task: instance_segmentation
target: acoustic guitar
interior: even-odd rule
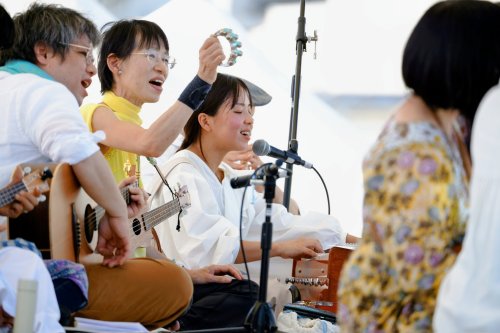
[[[9,219],[9,238],[19,237],[34,242],[42,253],[44,259],[64,259],[84,263],[98,262],[102,261],[102,256],[94,252],[97,239],[98,222],[104,213],[103,209],[94,203],[81,187],[71,167],[67,164],[53,164],[49,166],[54,176],[50,181],[50,190],[47,194],[47,200],[37,206],[34,210],[15,219]],[[134,245],[143,246],[150,243],[153,227],[190,206],[190,198],[186,187],[182,187],[177,193],[175,198],[170,202],[130,220],[130,231]],[[128,192],[126,188],[122,193],[127,201]]]
[[[161,250],[153,232],[153,228],[173,216],[180,213],[191,205],[190,197],[187,186],[181,186],[174,194],[173,200],[130,220],[129,228],[130,240],[132,249],[145,248],[152,250],[156,249],[155,257],[162,257],[159,253]],[[80,251],[80,260],[87,261],[84,257],[91,256],[95,252],[97,244],[99,222],[104,214],[104,209],[96,204],[84,191],[81,191],[74,206],[77,219],[80,223],[81,227],[82,245]],[[122,193],[125,200],[129,201],[129,195],[128,188],[123,188]]]
[[[68,259],[76,262],[77,254],[74,238],[79,234],[74,228],[76,224],[72,210],[72,206],[80,190],[79,184],[71,168],[68,164],[50,164],[48,167],[53,176],[49,181],[50,191],[46,193],[46,200],[35,207],[35,209],[26,214],[22,214],[17,218],[13,219],[9,219],[9,238],[23,238],[36,244],[38,248],[42,253],[44,259]],[[33,165],[31,169],[38,169],[38,165]]]
[[[0,207],[10,204],[15,201],[15,195],[22,191],[33,192],[36,188],[41,193],[46,193],[49,189],[48,179],[52,178],[52,174],[49,168],[45,167],[42,169],[37,169],[34,171],[29,167],[23,168],[24,175],[22,179],[18,182],[14,184],[8,186],[0,190]]]

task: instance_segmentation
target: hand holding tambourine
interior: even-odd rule
[[[234,65],[236,63],[237,57],[242,56],[242,52],[240,48],[241,48],[242,44],[238,39],[238,35],[234,33],[231,29],[227,28],[223,28],[214,33],[214,36],[218,37],[219,36],[224,37],[229,41],[231,50],[230,55],[227,61],[220,64],[220,66],[227,67]]]

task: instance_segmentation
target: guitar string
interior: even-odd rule
[[[21,182],[19,182],[9,187],[4,189],[0,195],[0,197],[5,197],[5,202],[4,200],[0,200],[2,204],[2,206],[7,204],[13,201],[16,194],[21,191],[26,189],[25,185]]]
[[[165,213],[165,209],[167,210],[166,212],[169,217],[176,213],[180,210],[180,205],[177,201],[179,200],[173,200],[168,203],[162,206],[156,208],[148,212],[142,213],[144,214],[140,215],[147,219],[154,219],[161,215]],[[95,217],[99,215],[102,212],[104,212],[104,209],[102,207],[98,206],[95,211],[90,214],[85,217],[85,222],[94,228],[97,225]],[[152,225],[154,226],[154,223],[146,223],[147,228]],[[98,208],[100,212],[95,212]],[[175,206],[173,207],[167,207],[169,206]],[[178,206],[179,208],[175,207]]]
[[[101,214],[104,214],[104,208],[100,206],[96,206],[93,210],[93,212],[85,217],[86,223],[88,218],[92,218],[93,219]],[[128,187],[126,187],[120,190],[122,196],[124,200],[128,203],[130,199],[130,192],[128,191]],[[137,184],[136,182],[134,185]],[[102,217],[102,216],[103,215],[99,216]]]
[[[166,207],[167,211],[155,209],[149,212],[147,212],[141,215],[144,219],[152,219],[151,223],[148,222],[144,223],[146,230],[148,230],[155,226],[160,222],[172,216],[177,213],[182,209],[179,202],[177,197],[177,202],[174,200],[164,205],[167,206],[171,206],[177,204],[178,208],[174,206],[173,209],[169,209],[169,207]],[[99,221],[104,214],[104,210],[101,206],[97,206],[92,213],[85,217],[85,223],[90,225],[92,230],[96,230],[97,223],[96,220],[97,220],[96,216],[99,216]],[[127,202],[129,201],[130,193],[127,189],[131,186],[138,186],[137,182],[120,190],[121,194]],[[135,224],[132,229],[134,235],[142,228],[141,222],[136,229]],[[151,212],[154,212],[157,211],[157,213],[152,215]]]
[[[144,225],[147,231],[150,229],[166,219],[172,216],[180,211],[180,205],[177,200],[173,200],[168,203],[155,209],[145,213],[141,215],[146,221]],[[96,229],[96,225],[98,224],[94,218],[98,213],[94,212],[85,217],[85,223],[87,224],[94,230]],[[143,224],[139,223],[140,224],[134,224],[132,230],[135,235],[135,232],[141,230]],[[98,208],[103,211],[102,207],[98,206]],[[147,221],[151,219],[151,222]]]
[[[174,215],[178,212],[180,211],[180,205],[175,209],[169,209],[166,207],[167,209],[163,209],[160,211],[154,214],[152,214],[154,220],[156,217],[160,216],[159,220],[155,220],[151,223],[146,223],[146,230],[150,230],[150,225],[154,226],[160,222],[161,222]],[[134,242],[137,241],[141,233],[137,234],[134,232],[138,230],[138,229],[133,226],[132,231],[133,229],[133,233],[131,236],[131,246],[133,247],[137,247]],[[172,201],[166,204],[164,205],[166,206],[173,206],[171,205],[176,203]],[[139,223],[139,229],[142,229],[142,227]],[[158,208],[162,208],[164,207],[160,207]],[[154,209],[153,211],[150,212],[154,212]],[[164,211],[167,210],[167,212]],[[167,214],[164,213],[169,213]]]

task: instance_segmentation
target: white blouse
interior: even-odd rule
[[[223,162],[220,166],[224,173],[224,177],[221,183],[205,163],[195,154],[186,149],[175,154],[162,168],[163,175],[168,172],[167,179],[170,185],[187,185],[191,201],[191,205],[180,219],[180,231],[176,230],[177,220],[176,216],[156,227],[163,250],[168,257],[188,268],[197,268],[212,264],[230,264],[234,263],[240,248],[239,239],[239,231],[240,211],[244,189],[233,189],[230,185],[230,178],[242,175]],[[272,204],[273,241],[289,240],[301,237],[317,238],[325,250],[345,241],[345,234],[337,220],[333,216],[312,212],[300,217],[290,214],[283,205]],[[244,240],[260,242],[262,225],[265,220],[266,202],[253,188],[248,188],[243,206],[242,235]],[[161,186],[155,190],[159,181],[155,181],[147,190],[152,194],[152,209],[172,199],[167,186]]]
[[[463,332],[474,332],[491,333],[500,331],[500,171],[500,87],[496,86],[485,97],[479,108],[474,121],[472,144],[473,171],[471,185],[470,220],[468,224],[462,249],[454,265],[443,281],[441,285],[434,317],[434,328],[437,333],[448,332],[458,333]]]
[[[104,133],[100,132],[96,135],[89,132],[80,114],[77,101],[73,94],[63,85],[57,82],[42,78],[33,74],[18,74],[12,75],[6,72],[0,71],[0,100],[2,105],[0,109],[0,118],[3,122],[0,134],[0,189],[7,184],[14,169],[19,163],[43,163],[48,162],[76,164],[100,150],[96,143],[104,138]]]

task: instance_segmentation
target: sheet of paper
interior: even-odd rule
[[[75,320],[75,326],[74,330],[77,330],[89,332],[123,332],[138,333],[149,332],[144,326],[139,323],[131,322],[123,322],[105,321],[76,317]]]

